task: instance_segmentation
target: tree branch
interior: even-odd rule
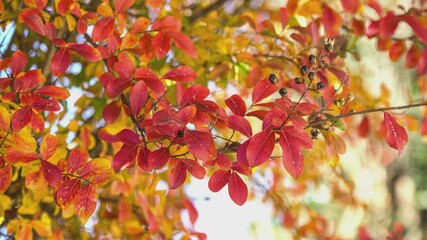
[[[398,106],[388,107],[372,109],[369,109],[355,112],[351,112],[342,114],[324,119],[319,120],[313,123],[307,125],[305,128],[307,128],[311,127],[320,123],[338,119],[352,116],[357,115],[366,114],[370,113],[387,111],[394,110],[399,110],[417,107],[423,106],[427,106],[427,102],[422,102],[420,103],[413,104]]]

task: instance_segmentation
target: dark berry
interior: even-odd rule
[[[269,76],[269,80],[271,84],[275,84],[277,79],[276,75],[274,74],[270,74]]]
[[[332,44],[328,44],[326,45],[325,46],[325,50],[328,52],[332,52],[333,48]]]
[[[313,55],[309,55],[309,60],[310,64],[313,64],[311,65],[315,64],[316,60],[316,57]]]
[[[317,83],[317,89],[319,90],[324,88],[325,87],[325,83],[324,82],[321,82]]]
[[[301,67],[300,72],[302,76],[305,76],[308,72],[308,67],[304,65],[305,66]]]
[[[287,90],[284,88],[280,88],[279,92],[281,96],[286,96],[287,94]]]
[[[297,84],[301,84],[305,81],[301,78],[296,77],[295,79],[295,83]]]
[[[310,81],[314,81],[313,80],[315,76],[315,73],[312,71],[308,73],[308,78]]]
[[[184,131],[183,130],[179,130],[177,133],[177,137],[180,138],[184,137]]]
[[[317,139],[319,134],[319,130],[315,129],[311,129],[310,133],[312,138],[313,139]]]
[[[318,66],[317,64],[318,68],[323,68],[325,65],[325,61],[321,60],[318,64]]]

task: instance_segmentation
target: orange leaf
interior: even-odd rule
[[[55,86],[56,85],[48,85],[40,88],[33,92],[35,93],[51,97],[55,99],[65,100],[66,99],[70,96],[70,92],[67,89]]]
[[[117,0],[115,6],[115,14],[121,13],[125,11],[132,6],[135,0]]]
[[[41,144],[40,149],[42,159],[45,160],[49,159],[56,151],[58,146],[57,137],[50,134],[48,134],[44,136],[44,137]]]
[[[128,32],[124,37],[121,43],[120,50],[128,49],[132,49],[136,47],[139,41],[138,36],[135,34],[131,32]]]
[[[53,234],[52,233],[51,225],[47,224],[44,222],[40,220],[31,220],[30,222],[33,228],[37,234],[41,237],[49,237]]]
[[[7,162],[11,164],[18,163],[18,162],[22,163],[26,163],[31,162],[37,159],[38,159],[38,157],[37,153],[33,152],[28,153],[19,151],[20,150],[11,150],[7,152],[4,157],[6,161]]]
[[[406,57],[405,63],[405,67],[409,68],[413,68],[417,66],[421,54],[420,53],[419,46],[418,48],[417,43],[414,42],[411,47],[408,51]]]
[[[96,208],[97,194],[97,190],[95,186],[91,184],[88,184],[78,191],[76,196],[74,200],[74,208],[77,215],[84,220],[86,220],[92,215]]]
[[[43,22],[42,16],[39,10],[27,8],[25,8],[19,13],[18,20],[21,22],[23,22],[34,31],[43,36],[47,35],[46,34],[46,31],[45,26]]]
[[[10,127],[10,123],[11,119],[10,118],[10,114],[8,110],[2,106],[0,106],[0,130],[7,131],[9,131]]]
[[[33,170],[28,173],[27,174],[25,178],[25,185],[29,190],[34,191],[45,188],[47,187],[47,183],[43,176],[42,172],[38,169],[37,170]]]
[[[198,212],[194,205],[190,200],[186,199],[184,201],[184,205],[188,212],[191,223],[194,225],[197,220],[198,216]]]
[[[343,139],[337,134],[331,131],[323,131],[323,130],[321,131],[325,138],[327,144],[331,144],[335,151],[340,154],[344,154],[346,151],[346,145]]]
[[[55,200],[60,208],[65,208],[71,205],[76,197],[81,185],[81,180],[76,178],[72,179],[68,177],[64,178],[63,177],[63,181],[60,184],[55,192]]]
[[[394,43],[393,43],[389,50],[389,56],[392,61],[397,61],[402,56],[406,49],[406,45],[404,41],[398,41]]]
[[[87,162],[89,157],[89,155],[87,151],[82,149],[73,149],[70,153],[68,157],[67,162],[66,168],[69,173],[74,173],[82,169]]]
[[[131,32],[136,33],[141,33],[146,31],[148,26],[149,26],[151,22],[150,19],[149,19],[145,17],[138,17],[135,21],[132,26]]]
[[[57,10],[60,15],[63,16],[69,12],[74,8],[74,0],[59,0],[57,4]]]
[[[71,63],[71,57],[69,52],[67,48],[62,48],[57,52],[56,52],[53,58],[51,63],[52,73],[54,76],[58,76],[63,74],[68,68]]]
[[[103,158],[95,158],[88,162],[80,172],[80,176],[90,181],[95,184],[101,185],[105,184],[110,181],[112,177],[114,174],[111,164],[110,160]]]
[[[324,26],[326,35],[329,37],[334,37],[338,36],[339,32],[338,31],[342,24],[342,20],[339,14],[336,12],[331,8],[327,6],[325,6],[323,10],[322,18],[322,22]]]
[[[68,49],[78,54],[87,60],[91,62],[96,62],[100,60],[101,60],[101,55],[99,51],[95,48],[91,46],[88,44],[81,44],[69,43],[68,45]]]
[[[38,85],[46,81],[46,80],[40,69],[36,69],[25,72],[24,72],[18,75],[15,79],[14,83],[14,87],[15,91],[22,91],[22,92],[26,91],[31,90],[37,86]]]
[[[10,165],[8,165],[0,169],[0,194],[2,194],[8,189],[11,182],[12,174],[12,166]]]

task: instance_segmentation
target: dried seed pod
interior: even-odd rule
[[[297,84],[301,84],[305,81],[301,78],[297,77],[295,79],[295,83]]]
[[[317,83],[317,89],[319,90],[324,88],[325,87],[325,83],[324,82],[321,82]]]
[[[281,96],[286,96],[287,94],[287,90],[284,88],[280,88],[279,92]]]
[[[310,64],[314,65],[316,61],[316,57],[313,55],[309,55],[309,60]]]
[[[313,81],[315,76],[315,72],[311,71],[308,73],[308,79],[311,81]]]
[[[277,78],[275,74],[270,74],[269,76],[269,80],[271,84],[275,84],[277,80]]]
[[[305,76],[308,72],[308,67],[304,65],[304,66],[301,67],[300,72],[302,76]]]
[[[318,136],[320,132],[318,131],[320,130],[315,129],[311,129],[310,134],[311,134],[311,138],[314,139],[318,139]]]
[[[328,52],[332,52],[333,48],[332,44],[326,44],[325,46],[325,50]]]
[[[320,68],[324,68],[325,64],[325,61],[324,60],[320,60],[322,61],[318,62],[317,67]]]

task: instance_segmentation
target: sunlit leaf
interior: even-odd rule
[[[243,117],[239,116],[232,115],[227,118],[226,123],[229,128],[237,131],[248,137],[251,137],[252,135],[252,128],[248,120]]]
[[[399,154],[401,154],[408,141],[408,136],[405,129],[400,125],[397,122],[394,117],[390,114],[386,112],[384,112],[384,122],[386,129],[386,140],[390,147],[394,148],[394,149],[398,150]]]
[[[263,79],[265,80],[258,81],[253,90],[252,97],[252,102],[255,103],[256,103],[270,96],[274,93],[276,92],[276,87],[267,79]]]
[[[18,18],[20,22],[25,22],[26,25],[32,29],[32,30],[41,35],[44,36],[46,35],[46,31],[45,26],[43,22],[42,15],[39,11],[35,9],[26,8],[22,10],[21,11]]]
[[[114,26],[114,18],[112,17],[104,17],[100,19],[94,26],[92,34],[92,39],[94,42],[98,42],[103,40],[107,38],[113,30]]]
[[[74,200],[74,208],[77,215],[84,220],[87,220],[92,214],[95,210],[96,208],[97,194],[97,190],[95,186],[91,184],[88,184],[78,191],[76,196]]]
[[[225,103],[230,110],[236,115],[240,116],[244,116],[247,110],[246,105],[244,101],[239,95],[235,94],[229,98],[225,99]]]
[[[271,155],[273,151],[275,144],[275,135],[273,131],[265,130],[258,133],[252,137],[249,143],[246,151],[246,155],[249,165],[253,167],[258,166],[266,162]]]
[[[44,136],[42,142],[41,141],[40,151],[42,159],[45,160],[49,159],[56,151],[58,146],[58,142],[56,137],[50,134],[48,134]]]
[[[162,76],[163,79],[167,79],[182,82],[190,82],[195,81],[193,80],[197,78],[197,74],[191,67],[185,66],[181,66],[177,68],[169,71],[169,72]]]
[[[41,166],[40,168],[42,172],[44,177],[49,184],[50,185],[53,187],[54,187],[61,181],[62,175],[61,170],[56,166],[49,162],[45,160],[41,160]]]
[[[206,132],[191,130],[185,130],[184,133],[184,141],[186,145],[192,154],[197,158],[201,160],[206,161],[211,160],[216,158],[216,148],[212,138],[212,135],[210,133]]]
[[[165,57],[171,48],[171,37],[167,34],[163,32],[159,32],[152,40],[152,47],[156,56],[159,60]]]
[[[157,19],[153,24],[151,28],[152,28],[152,30],[166,31],[169,32],[179,32],[181,29],[181,21],[178,19],[174,17],[170,16],[167,16],[160,19]]]

